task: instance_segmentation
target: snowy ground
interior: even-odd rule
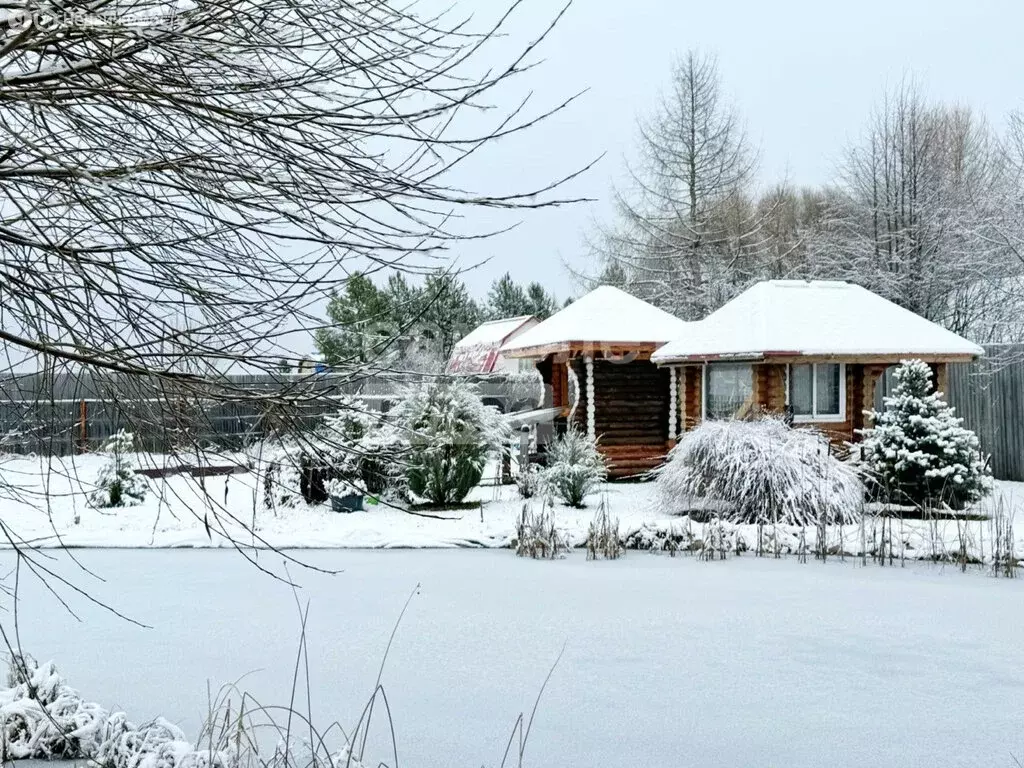
[[[507,546],[515,531],[515,520],[523,505],[514,486],[480,486],[469,498],[482,502],[482,508],[415,516],[386,506],[368,506],[366,513],[336,514],[327,505],[268,511],[262,507],[262,488],[254,473],[207,478],[202,486],[195,478],[181,475],[151,482],[152,493],[141,507],[97,511],[84,502],[103,460],[96,455],[63,459],[9,458],[0,463],[0,495],[5,486],[14,489],[0,498],[3,525],[9,535],[39,547],[232,547],[232,541],[263,548],[419,548]],[[624,535],[643,526],[687,532],[700,540],[704,526],[667,514],[653,484],[608,484],[592,497],[590,510],[557,509],[557,524],[574,544],[582,544],[598,501],[606,500]],[[922,522],[909,522],[893,527],[893,552],[917,559],[957,552],[961,533],[965,533],[970,554],[983,560],[991,555],[992,525],[976,522],[960,528],[956,522],[938,523],[933,531]],[[1024,550],[1024,483],[998,483],[996,494],[977,511],[989,512],[996,508],[1015,515],[1018,557]],[[829,541],[850,554],[873,548],[880,531],[849,526],[829,531]],[[737,532],[751,550],[756,548],[757,531],[748,525]],[[781,531],[780,538],[791,551],[798,547],[798,530]],[[164,457],[143,456],[141,466],[160,466]],[[806,531],[809,546],[815,532]],[[0,545],[10,546],[3,536]],[[219,464],[238,457],[226,457]]]
[[[370,691],[396,618],[415,585],[420,585],[399,630],[383,676],[395,722],[400,764],[419,768],[498,765],[515,717],[531,707],[550,667],[562,652],[538,711],[524,764],[537,767],[592,766],[785,766],[789,768],[1014,766],[1013,754],[1024,759],[1024,644],[1021,640],[1024,580],[1001,580],[927,564],[889,569],[740,557],[722,563],[636,552],[616,562],[587,562],[580,552],[556,562],[520,560],[507,551],[297,552],[309,565],[343,571],[332,576],[289,566],[311,608],[308,628],[313,717],[323,725],[336,719],[350,729]],[[151,629],[138,628],[72,597],[83,622],[72,619],[36,581],[24,578],[19,641],[40,658],[54,658],[71,684],[108,707],[124,708],[138,721],[161,713],[194,734],[205,710],[207,686],[236,681],[264,702],[287,703],[299,629],[294,595],[286,585],[259,574],[237,554],[224,551],[87,551],[58,554],[50,565]],[[264,552],[260,564],[278,568],[281,556]],[[0,553],[0,568],[12,565],[11,553]],[[370,742],[382,752],[380,732]]]

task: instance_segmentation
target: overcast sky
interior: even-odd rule
[[[674,57],[692,48],[717,55],[726,95],[737,105],[753,142],[760,147],[762,181],[786,179],[799,186],[831,180],[841,151],[859,134],[884,89],[911,74],[929,97],[972,106],[1000,129],[1008,111],[1024,107],[1024,50],[1020,38],[1024,22],[1024,2],[1009,0],[862,0],[840,3],[817,0],[734,0],[714,3],[671,0],[578,0],[540,51],[546,61],[519,87],[532,89],[538,107],[552,104],[582,88],[590,89],[574,106],[522,137],[500,143],[471,172],[468,181],[482,190],[519,189],[575,168],[605,152],[598,167],[566,192],[598,199],[592,204],[526,215],[516,230],[461,253],[465,264],[489,256],[490,262],[464,276],[473,292],[482,295],[492,280],[507,270],[520,281],[541,280],[563,298],[572,291],[571,279],[562,262],[584,265],[582,239],[593,220],[608,216],[610,184],[621,174],[636,137],[636,118],[655,106]],[[529,2],[521,22],[524,29],[550,18],[554,2]],[[494,0],[469,0],[459,8],[493,5]],[[484,227],[499,220],[480,214],[478,221]]]

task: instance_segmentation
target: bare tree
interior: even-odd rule
[[[744,287],[761,270],[756,265],[764,245],[764,212],[752,201],[749,192],[757,162],[735,110],[723,100],[716,60],[690,51],[673,68],[671,84],[654,114],[640,125],[639,163],[630,169],[632,189],[616,191],[616,222],[602,231],[592,247],[604,264],[618,263],[626,273],[631,291],[686,318],[699,318]]]
[[[1009,259],[1007,249],[991,238],[991,223],[1004,173],[989,126],[966,109],[928,104],[913,84],[905,83],[896,91],[887,95],[871,120],[865,138],[849,150],[843,169],[842,197],[833,201],[830,230],[815,254],[819,272],[856,281],[899,304],[958,332],[986,336],[980,327],[992,321],[997,305],[989,300],[1001,282],[1019,272],[1020,266]]]
[[[323,300],[356,272],[433,271],[459,239],[489,234],[449,226],[460,211],[476,207],[523,209],[561,204],[557,178],[536,188],[499,192],[454,187],[448,174],[494,140],[529,128],[565,104],[529,111],[525,102],[496,110],[503,86],[534,66],[532,54],[565,10],[514,49],[495,45],[525,0],[511,0],[488,27],[454,15],[425,13],[417,5],[351,0],[323,4],[312,0],[198,0],[185,4],[152,0],[46,4],[5,2],[7,22],[0,44],[0,339],[6,359],[5,387],[39,400],[54,398],[52,381],[70,378],[92,393],[105,387],[126,427],[168,433],[167,446],[196,433],[195,414],[209,414],[222,404],[257,404],[267,415],[266,426],[292,424],[323,392],[290,379],[268,392],[224,375],[231,371],[276,371],[283,336],[297,328],[315,331]],[[374,373],[372,361],[335,369],[334,390]],[[223,508],[194,511],[213,528]]]

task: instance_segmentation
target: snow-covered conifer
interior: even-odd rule
[[[435,505],[443,505],[461,502],[469,492],[481,479],[488,451],[508,438],[509,430],[496,409],[484,405],[475,386],[461,379],[448,377],[436,379],[410,390],[396,408],[395,424],[402,429],[409,444],[405,469],[409,491]]]
[[[928,505],[947,505],[957,510],[985,496],[991,488],[991,477],[979,449],[979,443],[975,434],[962,426],[962,422],[943,398],[943,393],[933,391],[932,374],[928,365],[919,360],[906,360],[895,371],[896,385],[892,395],[885,398],[883,411],[873,413],[874,427],[864,431],[864,459],[867,472],[880,494],[894,501]]]
[[[132,456],[134,449],[134,434],[120,430],[109,438],[104,445],[103,452],[108,457],[98,474],[94,489],[88,498],[93,506],[102,508],[136,506],[144,501],[149,486],[145,477],[136,473]]]

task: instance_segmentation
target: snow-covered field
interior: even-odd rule
[[[739,557],[721,563],[635,552],[613,562],[587,562],[580,552],[558,562],[521,560],[507,551],[306,551],[295,554],[316,567],[343,571],[334,576],[289,567],[310,607],[308,631],[313,717],[322,724],[337,720],[350,729],[371,690],[396,617],[418,583],[382,676],[395,720],[400,766],[497,766],[515,717],[530,708],[554,660],[562,653],[540,704],[524,764],[531,766],[783,766],[794,768],[862,766],[1014,766],[1013,755],[1024,758],[1024,646],[1021,620],[1024,580],[1004,580],[932,565],[885,568]],[[38,583],[25,577],[19,618],[21,644],[42,659],[54,658],[73,686],[108,707],[125,709],[136,720],[163,714],[194,734],[206,708],[207,686],[237,681],[264,702],[288,703],[299,629],[295,599],[288,586],[264,576],[232,551],[104,551],[57,553],[50,564],[150,629],[134,626],[72,598],[84,621],[73,620]],[[281,555],[263,552],[260,564],[280,568]],[[0,566],[10,566],[13,556],[0,552]]]
[[[7,458],[0,465],[0,492],[14,497],[0,499],[7,534],[40,547],[224,547],[236,542],[261,548],[393,548],[506,547],[515,533],[515,520],[523,505],[514,486],[482,485],[469,498],[482,503],[482,508],[416,515],[382,505],[368,507],[364,513],[336,514],[327,505],[267,511],[263,506],[260,481],[254,473],[206,478],[203,484],[184,474],[150,482],[151,491],[143,506],[114,509],[93,509],[85,503],[103,459],[90,455],[65,459]],[[556,509],[557,524],[577,546],[583,542],[596,505],[603,499],[619,520],[623,535],[645,526],[689,532],[701,539],[703,526],[666,513],[652,483],[607,485],[591,497],[591,510]],[[893,550],[898,558],[905,542],[907,558],[926,558],[932,556],[935,538],[946,555],[959,549],[960,531],[956,522],[937,523],[934,535],[925,523],[909,521],[893,527]],[[990,512],[996,508],[1014,515],[1019,556],[1024,550],[1024,483],[999,483],[995,495],[984,502],[978,512]],[[842,538],[844,551],[856,553],[866,544],[870,552],[876,531],[850,526],[829,531],[830,543]],[[991,524],[975,522],[965,528],[969,551],[982,558],[991,554]],[[756,549],[757,531],[746,525],[738,532],[750,549]],[[161,466],[163,456],[141,456],[139,466]],[[793,528],[782,535],[791,550],[797,547],[798,533]],[[0,546],[10,546],[5,537],[0,537]],[[806,531],[809,542],[814,538],[813,530]]]

